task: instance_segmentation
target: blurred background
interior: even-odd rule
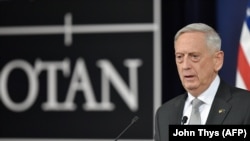
[[[222,39],[222,49],[225,53],[225,62],[220,74],[222,79],[232,85],[236,85],[237,63],[238,49],[244,20],[246,16],[247,0],[238,1],[234,0],[136,0],[119,1],[115,0],[78,0],[74,1],[62,0],[0,0],[0,137],[0,141],[7,140],[17,141],[24,140],[44,141],[53,140],[90,140],[95,141],[114,140],[126,127],[130,128],[120,136],[120,140],[153,140],[154,130],[154,116],[157,109],[161,104],[174,97],[185,92],[180,82],[175,63],[173,40],[176,32],[181,28],[189,23],[198,22],[206,23],[218,31]],[[132,119],[138,115],[139,119],[135,124]]]

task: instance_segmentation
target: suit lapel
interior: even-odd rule
[[[175,108],[177,109],[176,116],[174,116],[178,118],[175,118],[175,120],[176,124],[181,124],[182,122],[183,111],[186,98],[187,98],[187,93],[181,96],[179,101],[175,103]]]
[[[217,92],[215,96],[215,98],[211,107],[208,118],[206,124],[222,124],[224,120],[231,108],[231,106],[227,101],[231,98],[231,94],[228,88],[225,83],[221,81],[220,85]]]

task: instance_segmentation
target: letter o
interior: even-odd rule
[[[0,85],[0,92],[2,101],[5,106],[11,110],[17,112],[22,112],[26,110],[32,106],[36,99],[38,91],[37,77],[34,70],[33,71],[32,67],[27,61],[23,60],[13,60],[4,66],[1,74]],[[8,89],[6,85],[8,84],[8,78],[10,74],[14,69],[19,69],[23,70],[26,74],[28,78],[28,91],[26,99],[22,102],[18,103],[13,102],[9,96],[9,94]]]

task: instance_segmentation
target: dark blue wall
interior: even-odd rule
[[[242,25],[245,16],[247,3],[247,0],[242,0],[238,1],[234,0],[220,0],[218,1],[217,2],[217,27],[218,31],[221,36],[222,40],[222,50],[224,50],[225,54],[225,58],[224,65],[220,73],[221,77],[230,84],[235,85],[235,81],[236,75],[235,76],[236,71],[237,61],[237,51],[239,43]]]

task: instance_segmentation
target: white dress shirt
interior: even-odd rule
[[[201,118],[201,123],[203,126],[206,122],[209,112],[211,108],[212,103],[216,93],[219,86],[220,80],[219,76],[217,75],[215,79],[213,80],[211,84],[206,91],[205,91],[200,95],[197,98],[203,101],[205,103],[201,105],[199,109],[200,110]],[[188,98],[186,100],[184,109],[183,113],[183,117],[186,116],[189,118],[185,124],[185,125],[189,123],[190,115],[191,115],[192,105],[192,101],[195,97],[188,93]]]

